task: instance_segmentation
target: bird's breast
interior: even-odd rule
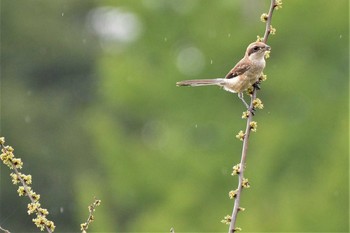
[[[265,66],[265,60],[263,59],[253,62],[253,63],[251,67],[247,72],[243,74],[244,78],[252,85],[253,84],[258,80],[262,73]]]

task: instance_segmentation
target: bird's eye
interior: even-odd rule
[[[253,51],[257,51],[261,48],[259,46],[255,46],[253,49],[255,50]]]

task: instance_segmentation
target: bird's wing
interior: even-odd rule
[[[239,62],[225,77],[226,79],[230,79],[238,76],[239,75],[243,74],[244,73],[248,70],[249,70],[251,66],[250,65],[250,64],[243,62]]]

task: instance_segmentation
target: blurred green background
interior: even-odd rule
[[[24,160],[23,172],[33,174],[33,189],[41,195],[41,204],[50,211],[49,218],[55,222],[57,232],[77,232],[88,214],[87,207],[96,195],[103,202],[96,212],[96,220],[90,227],[90,232],[168,232],[172,226],[178,232],[226,232],[228,227],[219,221],[232,211],[233,202],[228,197],[228,192],[237,187],[237,178],[230,175],[232,166],[239,162],[242,144],[234,135],[246,126],[241,117],[244,106],[236,96],[215,87],[191,88],[177,88],[174,82],[186,79],[221,77],[244,55],[246,46],[264,33],[265,26],[260,20],[260,15],[268,11],[270,0],[73,0],[48,1],[42,0],[1,0],[1,134],[15,149],[15,154]],[[273,48],[265,72],[269,76],[258,95],[266,106],[254,116],[259,125],[257,133],[251,135],[246,174],[252,187],[243,193],[241,201],[246,211],[238,215],[238,225],[246,232],[349,232],[349,0],[298,0],[284,1],[282,9],[275,12],[272,23],[278,32],[267,43]],[[11,184],[8,167],[0,166],[0,225],[12,232],[32,232],[37,231],[26,212],[27,199],[16,196],[17,187]]]

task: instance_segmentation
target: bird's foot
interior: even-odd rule
[[[254,83],[252,86],[258,90],[262,89],[261,88],[259,80],[258,82]]]

